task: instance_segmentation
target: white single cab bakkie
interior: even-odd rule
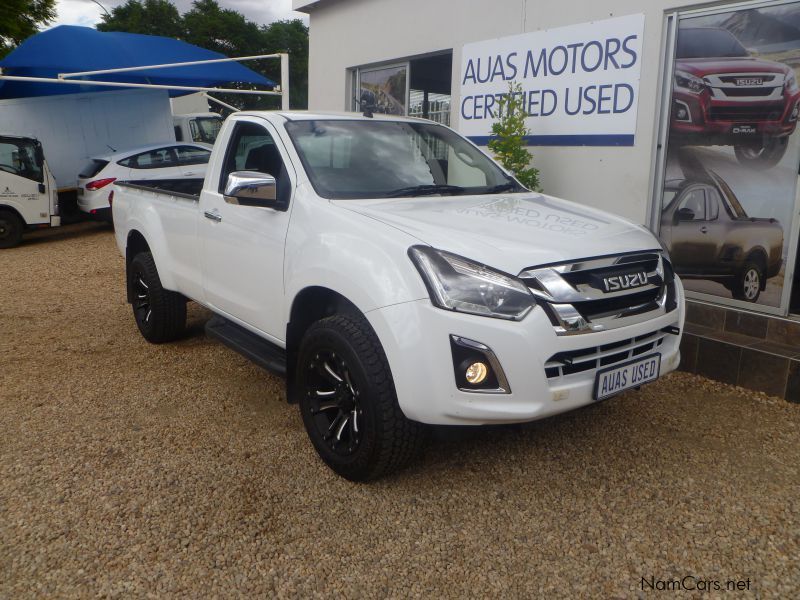
[[[298,403],[308,435],[322,459],[338,473],[352,480],[367,480],[396,469],[413,456],[427,424],[473,425],[530,421],[571,410],[649,382],[677,367],[685,301],[682,286],[658,241],[646,228],[608,213],[526,190],[479,148],[450,129],[426,120],[291,112],[254,112],[233,114],[225,122],[213,150],[204,181],[117,182],[113,211],[117,243],[127,262],[127,292],[139,330],[151,343],[174,340],[184,332],[187,298],[209,308],[216,316],[205,326],[208,333],[267,369],[286,375],[287,400]]]

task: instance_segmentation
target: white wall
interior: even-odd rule
[[[458,129],[461,49],[465,43],[630,14],[645,13],[645,27],[636,137],[634,147],[532,147],[535,165],[541,170],[544,189],[548,193],[610,210],[644,223],[650,198],[650,174],[656,124],[657,94],[665,13],[675,8],[675,0],[514,0],[323,0],[317,3],[295,2],[296,8],[305,3],[311,15],[310,34],[309,109],[343,111],[348,96],[346,70],[352,67],[448,49],[453,49],[453,96],[452,125]],[[701,3],[688,0],[680,4],[681,8]]]

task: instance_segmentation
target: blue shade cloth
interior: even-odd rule
[[[4,75],[56,78],[59,73],[66,73],[222,58],[226,56],[173,38],[118,32],[101,32],[91,28],[62,25],[31,36],[0,62]],[[235,82],[274,87],[275,82],[235,62],[220,63],[153,69],[114,74],[103,74],[79,78],[87,81],[93,79],[118,82],[205,87],[212,87]],[[84,85],[73,85],[4,81],[0,80],[0,98],[15,98],[56,95],[92,91],[107,91],[121,88]],[[170,96],[180,96],[191,92],[171,90]]]

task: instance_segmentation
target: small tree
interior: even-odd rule
[[[508,93],[499,100],[499,119],[492,127],[492,136],[488,143],[488,147],[494,154],[497,160],[507,169],[512,172],[522,185],[534,191],[541,191],[539,179],[539,171],[530,164],[533,158],[527,147],[524,137],[530,133],[524,121],[527,115],[521,84],[511,82]]]

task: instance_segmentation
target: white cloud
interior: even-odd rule
[[[283,19],[302,18],[307,24],[308,20],[307,15],[291,11],[291,0],[217,0],[221,7],[237,10],[247,18],[259,24],[267,24],[273,21]],[[90,0],[56,0],[57,19],[50,26],[63,25],[70,25],[93,26],[99,22],[103,13],[102,8]],[[182,14],[191,8],[192,0],[172,0]],[[97,0],[110,12],[114,6],[124,4],[126,0]]]

